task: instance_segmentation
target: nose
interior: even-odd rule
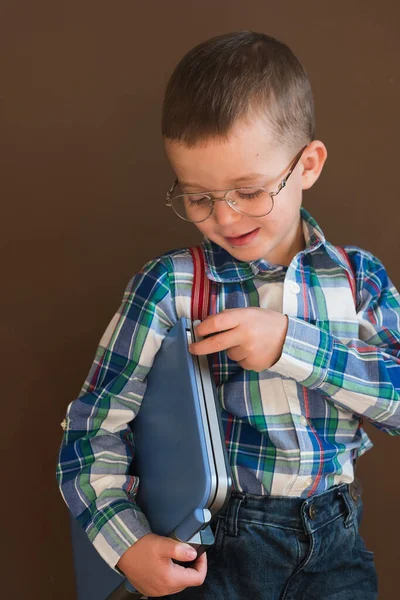
[[[223,198],[216,199],[218,201],[214,203],[213,217],[219,225],[225,225],[237,222],[241,220],[242,216],[241,214],[237,212],[231,207],[227,203]]]

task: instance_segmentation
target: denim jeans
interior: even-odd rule
[[[306,499],[285,497],[261,497],[235,491],[227,507],[214,524],[215,545],[208,551],[208,572],[204,584],[199,587],[192,587],[164,598],[182,600],[371,600],[377,599],[377,577],[372,553],[367,550],[359,533],[362,511],[362,500],[357,485],[340,484],[321,494]]]

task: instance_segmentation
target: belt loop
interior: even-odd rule
[[[350,496],[350,488],[349,484],[346,484],[346,488],[339,492],[342,497],[346,505],[347,511],[347,516],[344,522],[345,529],[351,527],[353,523],[355,511],[355,505]]]
[[[245,499],[244,494],[237,493],[233,496],[232,496],[228,506],[227,513],[225,519],[225,533],[230,536],[235,537],[239,534],[238,523],[238,516],[240,508]]]

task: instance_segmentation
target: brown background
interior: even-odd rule
[[[173,1],[17,1],[0,3],[1,250],[4,259],[1,319],[2,411],[2,525],[3,563],[2,588],[9,600],[26,598],[70,600],[75,597],[66,510],[55,484],[55,463],[66,405],[77,393],[91,362],[97,342],[118,304],[127,281],[146,260],[163,251],[199,241],[194,228],[178,221],[161,205],[172,175],[163,152],[159,131],[160,107],[165,82],[178,59],[193,45],[214,34],[244,28],[264,31],[288,43],[306,66],[314,88],[317,114],[317,136],[327,144],[330,156],[321,179],[305,197],[305,203],[333,243],[352,243],[369,249],[382,259],[396,285],[400,286],[400,252],[398,240],[399,52],[399,3],[394,0],[333,2],[323,1]],[[393,600],[398,577],[400,522],[398,518],[398,440],[372,430],[376,449],[361,460],[360,473],[365,492],[366,518],[363,529],[368,546],[375,551],[381,586],[380,598]]]

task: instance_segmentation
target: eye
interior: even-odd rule
[[[252,199],[261,197],[263,195],[267,194],[266,190],[262,189],[241,189],[236,192],[241,199]]]
[[[203,196],[199,194],[195,194],[190,195],[186,195],[185,198],[189,203],[190,206],[194,206],[207,205],[210,203],[210,198],[207,196]]]

